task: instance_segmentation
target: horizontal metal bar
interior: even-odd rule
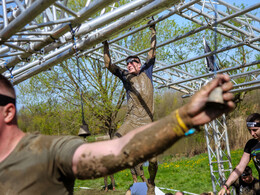
[[[253,35],[249,34],[250,33],[233,25],[228,23],[229,22],[219,22],[218,25],[221,24],[230,28],[238,32],[247,36],[248,37],[253,36],[251,37],[255,37]],[[200,12],[202,11],[198,9],[193,7],[192,7],[188,8],[188,9],[200,14],[201,15],[208,18],[211,22],[214,18],[214,17],[210,15],[203,12]],[[225,17],[229,17],[227,14]]]
[[[149,24],[144,25],[140,27],[136,28],[133,30],[118,37],[113,39],[113,40],[108,41],[109,44],[111,44],[120,40],[133,34],[142,30],[146,28],[150,25],[155,24],[175,14],[176,13],[178,13],[178,11],[186,8],[201,0],[194,0],[190,2],[186,4],[185,4],[178,9],[169,9],[170,11],[169,13],[161,16],[157,19],[153,21]],[[100,46],[96,46],[95,48],[91,49],[90,49],[86,51],[79,55],[87,55],[87,54],[99,49],[104,46],[102,45]],[[143,52],[143,53],[147,52],[147,50],[141,52]],[[125,59],[121,59],[122,62]],[[137,54],[140,55],[140,54],[141,53]],[[158,44],[157,47],[158,49]]]
[[[226,6],[234,10],[238,11],[242,10],[237,7],[227,3],[228,2],[226,2],[222,0],[218,0],[219,4],[220,2],[221,4]],[[245,15],[259,22],[260,22],[260,18],[252,14],[248,13],[245,14]]]
[[[16,56],[21,54],[23,52],[14,52],[14,53],[0,54],[0,58],[7,57]]]
[[[235,87],[233,88],[246,86],[248,85],[252,85],[260,83],[260,80],[253,80],[255,81],[251,81],[238,84],[232,86]]]
[[[244,9],[236,12],[237,13],[230,14],[230,15],[219,20],[218,21],[217,23],[221,23],[228,20],[233,18],[237,16],[239,16],[243,14],[247,14],[246,13],[251,11],[260,7],[260,3],[257,3]],[[214,26],[216,22],[214,22],[212,26]]]
[[[246,76],[255,74],[259,72],[260,72],[260,69],[255,69],[257,70],[248,71],[241,73],[233,75],[230,75],[230,77],[231,79],[238,78]]]
[[[27,51],[25,49],[20,47],[17,45],[13,44],[5,43],[5,45],[11,48],[15,49],[25,52]]]
[[[6,4],[13,3],[13,0],[6,0]],[[0,5],[2,5],[2,1],[0,1]]]
[[[233,18],[231,19],[241,24],[242,25],[248,26],[248,23],[243,21],[244,20],[241,20],[237,18]],[[217,10],[219,14],[223,15],[224,17],[228,16],[228,14],[220,10]],[[251,25],[249,24],[252,29],[258,32],[260,32],[260,29],[256,27],[253,25]],[[206,3],[205,7],[213,11],[214,11],[212,7],[207,5]],[[202,4],[200,1],[198,4],[202,5]]]
[[[5,42],[35,42],[44,41],[44,38],[12,38],[10,39],[9,39]]]
[[[78,17],[78,14],[72,10],[70,9],[58,2],[55,2],[54,5],[58,7],[68,13],[75,17]]]
[[[106,13],[94,20],[88,22],[82,25],[81,25],[80,29],[76,32],[75,31],[75,36],[79,36],[85,34],[86,34],[98,28],[108,24],[111,22],[124,16],[146,4],[152,1],[153,0],[137,0],[139,1],[134,1],[124,5],[119,8],[118,8],[113,11]],[[72,37],[71,33],[67,33],[64,35],[66,40],[71,40],[72,38]]]
[[[243,42],[236,44],[227,46],[222,48],[218,50],[203,54],[203,55],[188,59],[189,60],[184,60],[168,66],[166,67],[160,68],[153,71],[155,72],[167,69],[173,67],[174,67],[190,62],[203,58],[214,55],[216,53],[220,53],[224,51],[232,49],[238,47],[245,45],[247,45],[247,42]],[[256,38],[249,41],[250,42],[254,42],[260,40],[260,36]],[[210,72],[209,74],[211,74]]]
[[[254,61],[250,63],[244,64],[240,66],[237,66],[229,68],[223,69],[215,72],[218,74],[224,73],[229,71],[238,69],[250,66],[255,65],[260,63],[260,60],[255,60],[257,61]],[[212,76],[216,73],[213,72],[211,73],[209,73],[197,76],[192,78],[186,79],[180,81],[174,82],[168,85],[174,85],[190,81],[200,79],[198,78],[203,78]]]
[[[124,50],[132,55],[136,55],[136,52],[133,51],[125,47],[123,47],[119,45],[113,43],[112,46],[114,46],[120,49]],[[172,68],[172,70],[183,74],[187,75],[191,77],[195,76],[182,70],[176,68]],[[156,67],[159,66],[166,66],[166,64],[161,61],[156,60],[156,65],[157,63]],[[139,57],[141,57],[145,59],[147,58],[142,55],[140,56],[139,54]],[[125,54],[124,53],[124,57],[126,57],[129,55]],[[118,64],[117,62],[113,62],[113,64]],[[157,48],[159,48],[158,46]]]
[[[35,24],[27,26],[20,30],[23,31],[34,30],[40,28],[49,26],[53,26],[59,24],[68,23],[73,21],[74,20],[76,19],[73,17],[69,17],[71,18],[65,18],[53,21],[45,22],[46,23]]]
[[[15,18],[10,24],[0,31],[0,44],[4,43],[4,42],[17,32],[23,27],[31,21],[43,11],[50,5],[54,2],[56,1],[54,0],[36,0],[32,5],[19,15],[19,17]]]
[[[177,2],[174,0],[158,0],[160,1],[155,1],[151,3],[130,15],[127,16],[120,20],[97,31],[93,34],[88,36],[85,40],[77,45],[78,50],[83,50],[88,48],[109,38],[110,37],[120,33],[123,30],[134,24],[135,24],[141,19],[158,13],[170,5]],[[70,48],[54,58],[48,60],[37,67],[32,68],[31,70],[22,76],[14,79],[14,84],[16,84],[52,66],[68,58],[76,52],[71,48]]]
[[[167,83],[168,81],[168,80],[162,77],[155,74],[153,74],[153,77],[157,78],[161,80],[162,80]],[[195,90],[193,88],[183,85],[181,85],[179,86],[187,90],[194,92]],[[166,86],[168,85],[166,84],[165,84]]]
[[[200,27],[182,35],[180,35],[176,37],[175,38],[160,44],[156,47],[158,48],[175,41],[182,39],[191,35],[195,33],[197,33],[208,28],[208,25],[203,25],[205,26]],[[241,11],[234,14],[232,15],[239,15],[244,13],[248,11],[248,10],[252,10],[254,8],[258,6],[260,6],[260,2],[258,5],[252,6],[246,9]],[[226,16],[228,17],[222,18],[213,23],[212,26],[213,26],[218,23],[226,21],[226,20],[230,19],[230,16]],[[139,55],[144,53],[150,50],[148,49],[137,53],[134,55]],[[168,66],[168,67],[157,69],[154,70],[154,72],[160,71],[164,69],[166,69],[171,66]],[[121,61],[125,60],[125,58],[117,61],[115,63],[121,62]],[[177,63],[178,65],[183,64],[184,61]],[[257,37],[256,41],[260,40],[258,38],[260,37]],[[191,61],[193,61],[197,58],[193,58],[195,59]],[[208,57],[206,56],[205,56],[203,57]],[[196,59],[201,59],[199,58],[198,58]],[[238,47],[237,45],[236,47]],[[189,62],[188,60],[187,62]],[[172,65],[171,67],[173,67]]]
[[[42,64],[42,62],[44,62],[56,56],[58,56],[63,52],[71,48],[72,48],[73,44],[72,43],[68,45],[59,50],[54,51],[54,52],[49,54],[45,56],[40,60],[39,59],[32,62],[18,69],[13,71],[12,73],[14,76],[22,73],[23,72],[24,72],[40,64]],[[12,76],[8,73],[4,75],[7,77],[9,77]]]
[[[179,91],[183,93],[188,94],[189,92],[188,91],[176,86],[169,86],[169,88]],[[159,81],[155,79],[153,79],[153,82],[160,84],[165,84],[161,81]]]
[[[248,87],[236,89],[231,90],[230,92],[235,93],[237,93],[247,91],[258,89],[260,88],[260,83],[259,85],[255,85]]]
[[[117,0],[94,0],[96,1],[90,3],[87,7],[83,8],[79,13],[80,16],[69,23],[62,24],[55,28],[53,31],[52,35],[49,36],[45,38],[46,39],[42,42],[39,42],[32,45],[31,48],[32,51],[38,51],[50,43],[54,42],[57,39],[63,35],[67,32],[71,30],[70,23],[74,28],[74,26],[79,24],[85,20],[97,11],[100,10],[106,6],[110,3],[111,3]],[[29,57],[30,55],[29,53],[25,53],[21,56],[19,56],[9,59],[7,63],[6,61],[6,66],[9,68],[20,62],[20,59]],[[0,73],[2,72],[0,68]]]
[[[219,28],[214,28],[214,32],[215,30],[216,32],[225,36],[238,42],[242,42],[245,41],[231,34],[224,31],[217,29]],[[196,19],[193,19],[187,15],[182,13],[183,14],[179,14],[180,16],[192,21],[193,22],[194,22],[203,26],[206,25],[203,22]],[[259,51],[260,51],[260,48],[255,45],[251,44],[246,44],[250,47]],[[212,30],[212,29],[208,27],[208,28]]]
[[[15,34],[18,35],[51,35],[52,33],[52,31],[48,32],[40,31],[41,32],[37,31],[27,31],[25,32],[19,32]]]

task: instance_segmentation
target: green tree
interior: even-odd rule
[[[119,121],[116,120],[119,108],[120,108],[123,102],[125,94],[122,86],[117,78],[108,73],[108,70],[103,68],[103,64],[99,59],[84,58],[84,57],[79,60],[79,69],[77,67],[76,58],[70,59],[51,69],[51,71],[47,71],[32,78],[27,82],[23,83],[19,86],[21,93],[21,97],[20,98],[24,100],[26,108],[30,110],[32,115],[36,118],[38,112],[41,118],[53,119],[53,123],[59,121],[66,124],[65,127],[69,128],[66,132],[71,132],[75,134],[73,127],[79,127],[81,123],[81,113],[80,88],[83,95],[83,104],[85,116],[85,119],[94,133],[113,133],[117,127]],[[70,114],[77,121],[64,121],[64,115]],[[48,128],[48,123],[45,122],[41,128],[41,132],[46,133]],[[81,75],[81,79],[79,81],[78,73],[78,69]],[[60,116],[61,121],[54,118]],[[23,113],[24,109],[19,112]],[[49,114],[48,112],[53,113],[53,115]],[[72,126],[68,124],[75,124]],[[55,127],[54,124],[50,125]]]

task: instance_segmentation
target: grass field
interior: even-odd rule
[[[170,189],[190,192],[198,194],[206,192],[212,191],[212,184],[210,174],[208,156],[207,154],[201,154],[190,158],[184,157],[176,159],[170,156],[167,156],[162,159],[159,165],[158,171],[155,182],[156,186]],[[115,174],[116,188],[116,192],[104,193],[105,194],[123,194],[132,184],[132,179],[130,171],[128,169],[119,172]],[[85,194],[78,187],[88,187],[99,191],[101,192],[97,194],[103,194],[102,189],[104,185],[103,178],[92,180],[87,180],[83,181],[77,180],[75,185],[76,189],[75,188],[76,194]],[[231,152],[231,156],[232,160],[233,168],[238,164],[244,150],[236,150]],[[257,173],[251,160],[249,165],[253,170],[254,177]],[[145,172],[145,176],[149,176],[148,175],[147,167],[144,167]],[[162,191],[166,192],[170,192],[174,193],[174,191],[162,189]],[[110,182],[110,178],[108,178],[108,182]],[[139,181],[142,180],[138,177]]]

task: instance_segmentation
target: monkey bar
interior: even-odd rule
[[[205,36],[215,34],[218,40],[230,40],[224,46],[218,47],[207,53],[196,51],[186,57],[178,59],[167,58],[162,59],[158,55],[153,74],[153,80],[157,88],[170,88],[182,92],[185,96],[191,96],[198,90],[212,77],[217,73],[225,73],[229,74],[234,84],[234,93],[256,89],[260,88],[259,69],[260,60],[252,57],[246,61],[239,64],[236,60],[229,57],[229,53],[236,52],[243,47],[250,49],[252,53],[257,54],[260,50],[259,42],[260,38],[260,20],[259,11],[260,3],[256,2],[242,9],[223,0],[132,0],[125,1],[115,0],[87,0],[83,1],[59,0],[1,0],[0,5],[0,73],[12,79],[14,84],[18,84],[54,66],[67,59],[73,57],[76,51],[73,47],[73,41],[71,31],[75,29],[76,45],[80,55],[104,61],[102,55],[103,41],[108,40],[111,50],[112,62],[124,68],[124,61],[128,55],[138,55],[144,61],[149,48],[138,51],[131,50],[120,44],[120,41],[146,29],[151,16],[155,17],[151,24],[155,24],[158,29],[163,22],[173,20],[181,26],[185,21],[191,25],[187,31],[179,32],[172,37],[158,37],[157,49],[161,52],[169,50],[173,53],[185,53],[185,48],[174,48],[180,41],[191,42],[194,35]],[[206,139],[208,147],[208,152],[213,189],[215,193],[217,185],[221,185],[225,179],[225,172],[232,170],[225,116],[205,126]],[[208,72],[203,61],[206,57],[216,55],[221,59],[230,61],[229,66],[224,66],[216,72]],[[241,82],[237,82],[237,78],[243,78]],[[76,6],[71,6],[72,1]],[[216,170],[214,164],[218,165]]]

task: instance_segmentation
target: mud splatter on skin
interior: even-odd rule
[[[132,166],[158,155],[164,151],[168,148],[179,139],[183,136],[176,136],[178,135],[174,132],[174,128],[180,128],[175,117],[175,113],[172,113],[171,115],[160,120],[147,127],[146,130],[136,133],[131,139],[126,141],[125,137],[121,138],[123,147],[118,155],[109,155],[98,158],[92,153],[82,155],[78,164],[77,169],[78,171],[77,178],[82,179],[96,178],[114,173],[123,169],[132,167]],[[90,159],[92,160],[85,160],[85,158]]]

